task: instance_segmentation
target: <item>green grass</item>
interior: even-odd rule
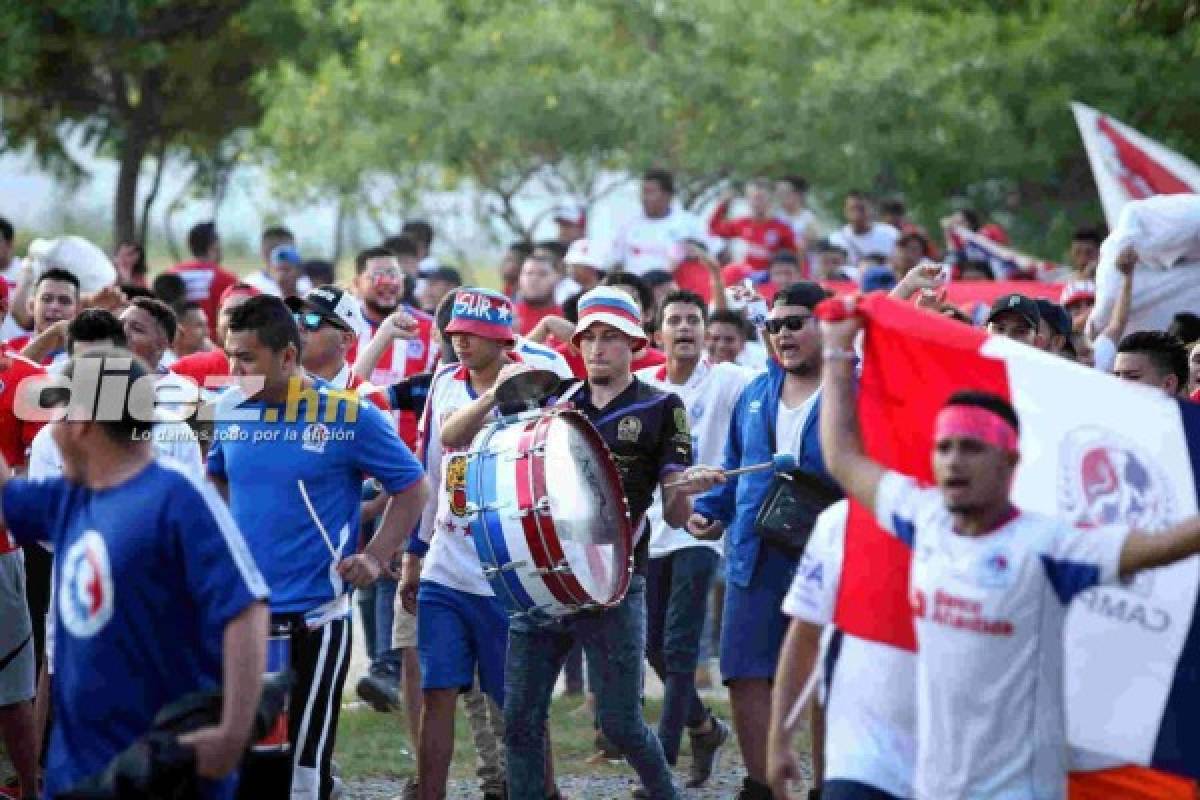
[[[335,757],[344,777],[348,779],[375,777],[405,777],[415,772],[415,760],[410,751],[404,718],[363,709],[341,712]],[[628,774],[629,768],[624,764],[588,764],[587,760],[594,752],[591,716],[574,714],[581,701],[573,698],[555,698],[551,710],[551,731],[556,769],[560,774]],[[455,754],[450,777],[470,779],[474,776],[475,756],[465,713],[458,713],[455,727]],[[662,702],[656,698],[646,700],[644,714],[652,728],[657,722]],[[729,719],[728,702],[722,699],[706,698],[706,702],[724,719]]]

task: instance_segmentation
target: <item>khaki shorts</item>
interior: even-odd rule
[[[392,633],[392,648],[396,649],[411,648],[417,648],[417,623],[416,616],[405,610],[401,601],[401,594],[397,592],[394,605],[394,617]]]
[[[20,550],[0,555],[0,707],[26,702],[34,698],[35,676],[34,642],[32,636],[31,620],[25,595],[25,574],[23,554]]]

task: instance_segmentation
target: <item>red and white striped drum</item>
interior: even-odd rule
[[[466,458],[465,490],[472,537],[492,590],[510,613],[555,617],[617,605],[627,592],[632,570],[632,528],[618,473],[607,446],[590,422],[580,413],[564,406],[502,418],[479,431]]]
[[[288,671],[291,664],[291,638],[293,623],[280,620],[272,620],[270,624],[267,645],[265,678],[271,678]],[[290,750],[289,729],[289,712],[286,697],[283,707],[267,735],[253,745],[251,749],[253,753],[286,753]]]

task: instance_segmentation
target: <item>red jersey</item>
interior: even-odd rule
[[[212,262],[194,261],[178,264],[168,271],[180,275],[185,284],[187,301],[198,303],[206,313],[209,325],[209,335],[215,342],[216,336],[216,325],[218,318],[218,306],[220,298],[226,289],[238,282],[237,276]]]
[[[649,367],[658,366],[666,363],[666,357],[664,352],[648,345],[639,352],[635,354],[631,366],[631,371],[635,373],[639,370]],[[576,378],[583,379],[587,378],[586,366],[580,353],[571,344],[564,344],[554,349],[564,357]]]
[[[729,203],[724,201],[716,207],[709,222],[709,230],[711,234],[725,238],[735,238],[743,240],[747,246],[745,260],[755,270],[767,269],[773,255],[782,250],[796,251],[798,247],[793,230],[787,222],[776,218],[759,220],[749,217],[727,219]]]
[[[45,423],[20,420],[15,413],[15,400],[18,389],[26,378],[47,374],[42,367],[12,351],[5,350],[0,355],[0,450],[10,467],[20,467],[26,464],[28,451],[34,437]],[[16,545],[5,529],[0,528],[0,554],[15,551]]]
[[[538,307],[531,306],[521,301],[513,303],[513,313],[516,330],[521,335],[528,335],[546,316],[561,316],[563,312],[560,306],[554,304]]]
[[[409,306],[402,306],[404,310],[415,318],[418,328],[418,337],[411,340],[396,340],[383,354],[370,376],[370,382],[377,387],[386,388],[407,377],[429,371],[436,362],[437,349],[433,344],[434,321],[431,315]],[[415,413],[407,411],[395,411],[398,433],[405,444],[414,450],[418,439],[418,419]],[[371,320],[364,307],[363,316],[369,324],[369,332],[361,332],[358,339],[346,357],[348,363],[353,363],[357,357],[357,351],[367,347],[382,321]]]

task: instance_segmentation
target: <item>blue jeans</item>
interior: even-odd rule
[[[522,616],[511,620],[506,664],[505,731],[509,800],[544,800],[546,726],[553,685],[574,642],[582,641],[589,663],[596,665],[596,681],[593,685],[601,730],[625,757],[638,774],[650,797],[656,800],[676,800],[678,796],[659,741],[643,720],[641,705],[641,671],[645,642],[645,578],[634,574],[628,594],[617,607],[600,612],[589,612],[550,622],[538,622]]]
[[[391,647],[394,616],[394,603],[398,582],[389,578],[380,578],[374,586],[375,602],[374,620],[376,645],[370,668],[372,674],[383,675],[393,680],[399,680],[401,665],[401,651]]]
[[[694,727],[703,723],[709,714],[695,690],[695,673],[699,657],[709,595],[718,561],[718,554],[708,547],[694,546],[675,551],[665,556],[649,559],[647,571],[647,629],[646,658],[664,684],[665,691],[662,714],[659,721],[658,734],[668,763],[676,764],[684,725]]]

